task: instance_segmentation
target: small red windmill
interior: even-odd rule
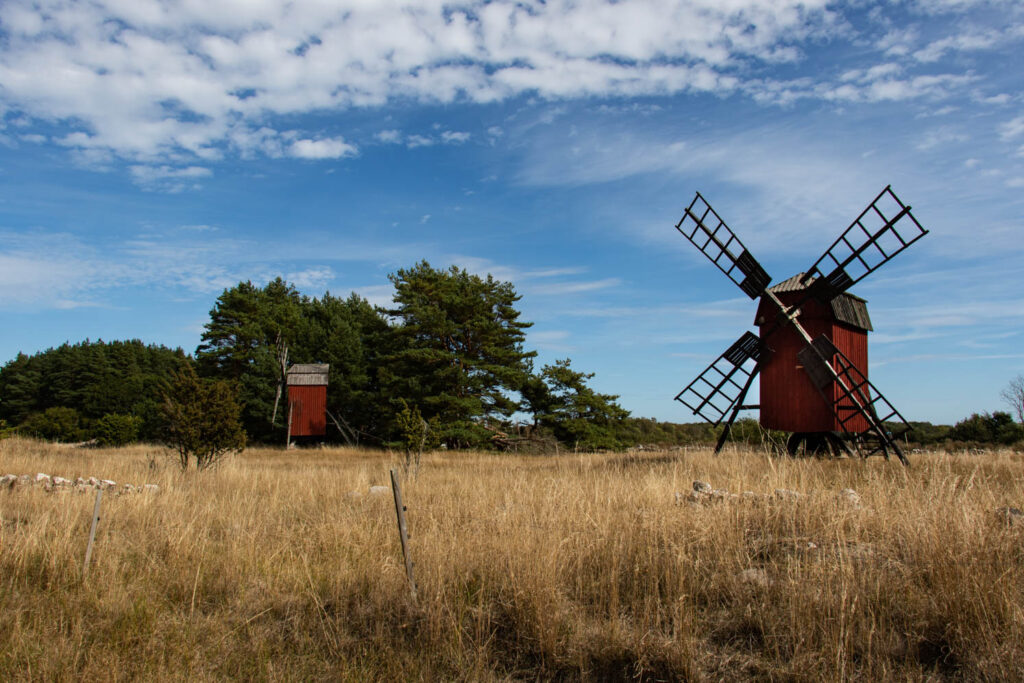
[[[769,288],[769,275],[698,191],[676,228],[752,299],[760,299],[755,321],[760,334],[746,332],[675,397],[711,424],[726,424],[714,451],[719,453],[741,409],[759,409],[762,427],[792,432],[786,448],[795,455],[802,445],[810,452],[832,451],[870,455],[895,453],[903,464],[909,464],[895,439],[910,429],[905,419],[867,379],[867,334],[872,328],[865,301],[845,291],[928,233],[909,210],[887,186],[808,270]],[[760,404],[743,403],[756,375],[760,374]]]

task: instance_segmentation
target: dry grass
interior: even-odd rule
[[[874,459],[868,462],[771,459],[753,452],[533,457],[440,453],[426,457],[420,475],[403,483],[420,599],[413,605],[405,580],[391,498],[365,496],[368,485],[386,485],[389,455],[344,449],[295,452],[256,448],[210,472],[180,475],[155,447],[87,451],[12,439],[0,443],[0,472],[105,477],[121,482],[160,484],[159,493],[105,497],[93,563],[86,581],[81,574],[93,496],[31,488],[0,492],[0,679],[281,679],[285,680],[728,679],[1024,679],[1024,531],[998,522],[994,508],[1024,503],[1024,458],[1009,452],[981,457],[917,456],[911,471]],[[733,501],[707,507],[675,504],[673,492],[688,490],[695,478],[721,489],[769,493],[780,487],[813,494],[798,501]],[[835,498],[845,486],[858,490],[864,506],[856,510]],[[360,500],[345,497],[353,488],[365,492]]]

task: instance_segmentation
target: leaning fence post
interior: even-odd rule
[[[417,592],[413,574],[413,564],[408,546],[408,537],[406,521],[404,512],[406,508],[403,504],[397,474],[395,469],[390,469],[390,475],[393,492],[402,551],[411,592],[414,602],[417,598]]]
[[[83,578],[86,576],[90,562],[97,526],[100,519],[99,515],[103,490],[102,488],[97,488],[89,538],[83,565]]]

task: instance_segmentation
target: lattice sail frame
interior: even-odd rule
[[[809,295],[826,304],[903,251],[927,233],[911,212],[911,207],[903,203],[891,190],[891,186],[887,186],[861,213],[812,266],[805,273],[801,280],[804,285],[814,278],[809,288]],[[902,225],[903,231],[898,230],[896,225],[906,217],[911,221]]]
[[[750,253],[735,234],[707,202],[698,191],[675,228],[685,237],[733,282],[752,299],[756,300],[760,296],[771,281],[771,277]]]
[[[746,332],[678,394],[674,398],[707,421],[717,426],[728,413],[741,403],[757,373],[763,347],[760,339],[750,331]]]

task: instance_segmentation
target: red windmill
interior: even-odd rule
[[[792,432],[786,448],[795,455],[803,444],[808,452],[857,452],[862,456],[895,453],[903,464],[909,464],[895,440],[911,428],[902,416],[867,379],[867,332],[872,329],[865,301],[845,291],[928,233],[887,186],[808,270],[769,288],[771,278],[698,191],[676,228],[751,298],[760,300],[755,321],[761,334],[745,333],[675,397],[711,424],[726,424],[714,451],[719,453],[740,410],[759,409],[762,427]],[[760,374],[760,404],[748,405],[743,402],[756,375]],[[906,218],[901,232],[896,224]]]

